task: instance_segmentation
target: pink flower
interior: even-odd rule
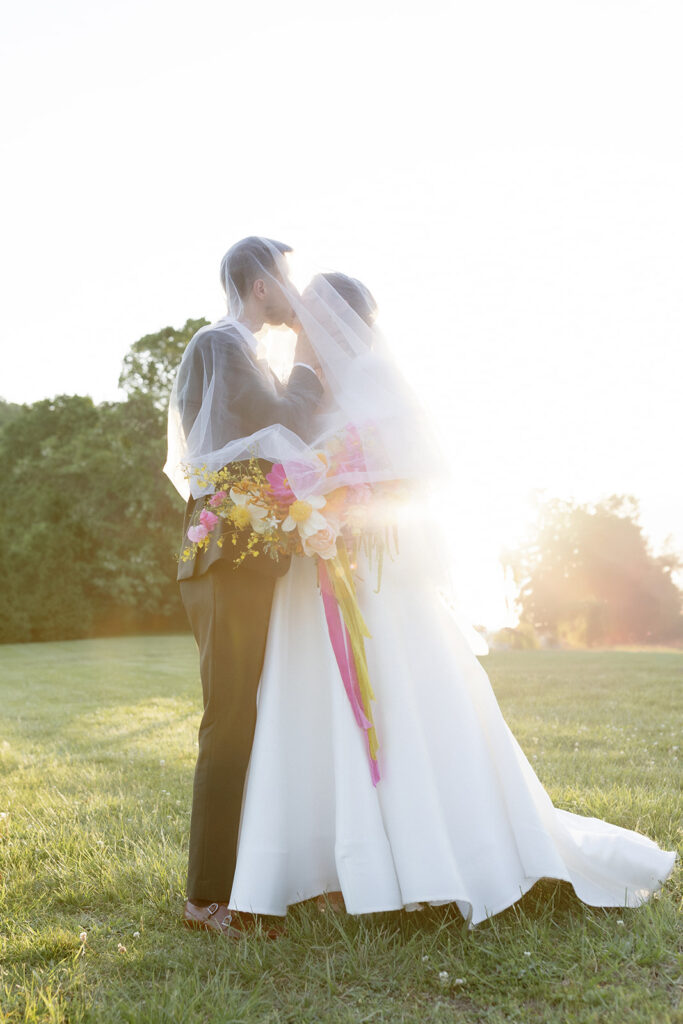
[[[209,505],[214,508],[221,504],[225,500],[227,496],[226,492],[221,490],[215,493],[210,497],[209,501]]]
[[[213,529],[219,521],[217,516],[212,512],[206,509],[203,509],[200,514],[200,523],[209,531]]]
[[[324,559],[328,559],[333,558],[336,554],[336,543],[338,532],[333,526],[329,525],[303,540],[303,546],[305,554],[310,556],[315,554]]]
[[[320,486],[328,471],[327,459],[318,455],[310,462],[291,461],[290,466],[290,472],[299,493],[308,494],[319,492]]]
[[[352,424],[346,426],[346,431],[343,443],[343,451],[335,461],[335,469],[338,474],[344,473],[363,472],[367,470],[364,454],[363,445],[359,431]]]
[[[190,527],[187,532],[188,539],[192,542],[200,542],[207,536],[209,531],[205,525],[196,525]]]
[[[289,485],[283,464],[275,464],[266,478],[270,486],[277,501],[282,504],[289,506],[297,499]]]

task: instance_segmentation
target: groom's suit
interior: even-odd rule
[[[289,560],[277,562],[262,556],[234,568],[235,547],[229,542],[219,547],[213,538],[209,548],[187,562],[179,561],[178,575],[182,599],[199,648],[204,711],[200,726],[190,831],[187,899],[229,902],[235,869],[243,790],[256,724],[256,695],[264,656],[275,578],[287,571]],[[302,437],[306,437],[308,421],[322,394],[322,386],[312,368],[296,364],[285,387],[255,358],[256,338],[249,344],[235,328],[220,327],[221,344],[212,346],[212,359],[220,352],[221,366],[213,371],[229,375],[229,391],[234,437],[220,438],[223,444],[278,422]],[[208,332],[196,342],[188,372],[189,384],[183,391],[189,396],[180,412],[187,435],[202,401],[205,376],[202,343],[207,344]],[[189,499],[185,514],[182,549],[187,546],[186,532],[192,513],[204,499]]]

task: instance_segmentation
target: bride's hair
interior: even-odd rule
[[[330,272],[319,275],[326,280],[368,326],[372,326],[377,314],[377,303],[369,290],[363,283],[340,272]]]

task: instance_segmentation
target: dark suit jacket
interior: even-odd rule
[[[229,334],[225,344],[219,347],[222,363],[219,371],[230,375],[230,412],[234,415],[235,437],[224,437],[223,444],[242,436],[247,436],[267,426],[279,423],[306,439],[309,420],[322,395],[322,386],[315,373],[305,367],[295,365],[284,387],[271,372],[272,383],[238,332],[222,329],[221,334]],[[202,344],[211,332],[206,332],[195,344],[192,361],[184,370],[190,376],[186,390],[190,397],[181,411],[184,429],[187,435],[201,405],[204,374]],[[178,561],[177,580],[185,580],[202,574],[219,558],[233,560],[240,549],[227,540],[220,548],[212,535],[208,548],[186,562]],[[266,556],[246,560],[236,572],[252,571],[271,576],[282,576],[289,568],[289,558],[281,558],[277,563]],[[204,504],[204,498],[189,498],[185,512],[181,553],[189,544],[186,534],[193,512]],[[262,468],[268,471],[271,464],[259,459]]]

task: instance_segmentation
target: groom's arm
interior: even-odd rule
[[[287,386],[287,384],[282,382],[271,368],[270,372],[272,380],[278,394],[280,395],[284,394]],[[318,373],[315,368],[307,363],[300,363],[298,362],[293,364],[292,370],[297,366],[302,366],[310,370],[320,379]]]
[[[267,426],[278,423],[300,436],[305,437],[309,418],[322,396],[323,388],[314,369],[300,364],[294,366],[286,385],[274,392],[268,385],[260,371],[241,346],[226,345],[221,353],[225,364],[220,370],[228,375],[229,385],[229,400],[231,411],[237,414],[243,423],[245,434],[250,434]]]

